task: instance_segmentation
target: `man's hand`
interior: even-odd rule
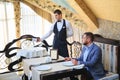
[[[74,65],[78,65],[78,61],[75,59],[71,59],[71,60]]]
[[[70,61],[71,59],[72,58],[66,57],[65,56],[65,61]]]

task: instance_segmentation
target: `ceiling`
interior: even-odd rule
[[[120,0],[83,0],[88,7],[93,13],[97,18],[105,19],[108,20],[118,22],[120,22]],[[50,0],[52,1],[58,4],[58,5],[62,5],[62,6],[67,8],[73,12],[76,12],[75,8],[74,7],[74,6],[69,5],[72,3],[69,3],[73,1],[69,0],[71,1],[67,0]],[[78,0],[80,1],[82,0]]]
[[[86,5],[93,13],[93,14],[98,18],[109,20],[111,21],[120,22],[120,0],[78,0],[79,1],[83,1]],[[73,12],[74,12],[78,11],[73,7],[75,6],[71,6],[72,2],[77,0],[44,0],[45,1],[51,1],[57,3],[57,4],[62,6],[68,9]],[[0,0],[1,1],[25,1],[23,0]],[[41,0],[27,0],[30,1],[43,1]]]
[[[120,22],[120,0],[84,0],[84,1],[87,5],[98,18],[100,18],[113,21],[118,22]]]

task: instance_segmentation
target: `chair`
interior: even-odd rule
[[[108,71],[108,72],[105,77],[104,77],[99,80],[119,80],[120,71],[118,70],[120,70],[119,66],[120,66],[119,60],[120,62],[120,53],[119,55],[120,51],[119,41],[105,38],[99,37],[95,37],[95,43],[101,48],[102,52],[102,60],[105,70]]]
[[[118,74],[109,72],[110,73],[106,74],[106,76],[98,80],[119,80],[119,75]]]
[[[67,42],[70,48],[70,57],[75,58],[79,57],[80,55],[81,50],[82,46],[83,45],[79,42],[77,41],[75,41],[71,43]]]

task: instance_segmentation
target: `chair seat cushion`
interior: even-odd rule
[[[119,75],[116,73],[108,72],[108,74],[106,74],[106,76],[98,80],[119,80]]]

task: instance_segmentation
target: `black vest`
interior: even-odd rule
[[[67,46],[67,42],[66,37],[67,39],[66,28],[66,24],[64,18],[63,20],[63,25],[61,30],[59,31],[58,32],[57,26],[57,22],[55,23],[53,31],[55,35],[54,36],[53,47],[54,49],[58,49],[59,56],[60,55],[64,57],[68,57],[68,51]]]
[[[57,22],[55,23],[53,31],[55,35],[54,38],[56,38],[60,40],[61,41],[66,41],[66,29],[65,20],[63,18],[63,25],[61,30],[59,31],[58,32],[57,26]]]

